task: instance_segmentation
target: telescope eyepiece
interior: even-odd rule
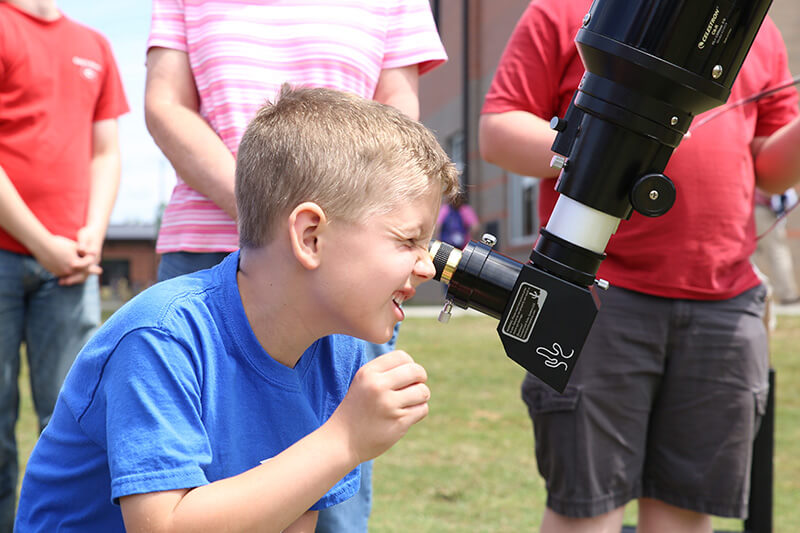
[[[462,256],[462,251],[447,243],[436,240],[431,240],[428,250],[434,266],[435,270],[434,280],[449,284],[453,274],[458,266]]]

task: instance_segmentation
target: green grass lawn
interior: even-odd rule
[[[505,356],[496,331],[497,321],[487,317],[452,318],[449,324],[443,325],[432,319],[408,319],[401,330],[399,347],[409,352],[427,369],[432,393],[429,416],[410,430],[407,436],[374,463],[375,500],[370,530],[377,533],[403,531],[436,532],[516,532],[537,530],[545,500],[544,486],[536,468],[533,450],[532,427],[518,390],[524,371]],[[800,339],[800,318],[780,317],[778,330],[773,337],[773,364],[777,373],[777,403],[775,468],[774,533],[796,532],[800,523],[800,360],[796,355]],[[714,529],[733,531],[742,529],[743,521],[714,519]],[[635,504],[626,511],[626,524],[635,524]]]
[[[375,533],[408,531],[421,532],[508,532],[535,531],[538,527],[545,499],[544,485],[537,472],[533,450],[531,425],[518,392],[524,370],[505,356],[495,330],[497,322],[490,317],[455,317],[445,326],[434,319],[408,318],[401,331],[399,347],[409,352],[427,369],[432,393],[429,416],[411,429],[407,436],[388,452],[376,460],[374,471],[374,504],[370,530]],[[800,317],[779,317],[778,331],[773,336],[773,365],[777,372],[777,404],[775,470],[774,533],[796,532],[800,523],[800,359],[796,356],[800,342]],[[21,467],[33,447],[37,431],[25,375],[18,428]],[[715,530],[741,530],[741,520],[714,520]],[[635,524],[635,507],[629,505],[625,523]]]

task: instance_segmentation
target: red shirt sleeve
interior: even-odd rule
[[[770,70],[764,74],[763,91],[784,84],[792,79],[788,64],[787,51],[781,33],[770,17],[766,17],[759,32],[759,38],[764,39],[768,44],[761,48],[756,47],[752,48],[753,54],[761,54],[761,63]],[[758,118],[754,136],[759,137],[769,136],[786,124],[799,113],[798,106],[798,92],[794,85],[757,101],[758,111]]]
[[[120,75],[109,44],[106,39],[98,34],[105,58],[105,63],[104,76],[100,93],[93,117],[93,121],[98,121],[111,118],[115,118],[128,112],[129,108]]]

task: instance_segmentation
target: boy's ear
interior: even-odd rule
[[[294,255],[304,268],[311,270],[317,268],[320,262],[320,248],[318,239],[327,225],[327,219],[325,213],[319,205],[313,202],[303,202],[294,208],[289,216],[289,234],[290,242]]]

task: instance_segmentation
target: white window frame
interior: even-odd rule
[[[540,192],[541,179],[509,173],[507,191],[509,244],[512,246],[533,245],[538,235],[539,225],[538,201]]]

